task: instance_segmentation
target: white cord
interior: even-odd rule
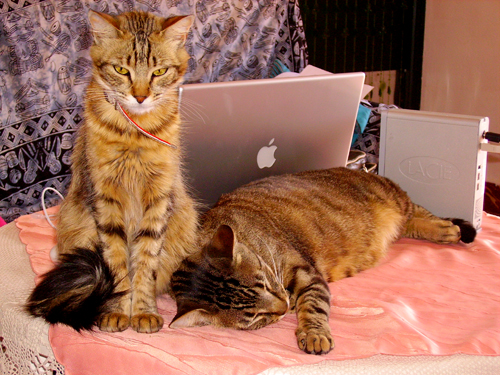
[[[51,190],[49,191],[55,192],[63,201],[64,199],[64,198],[60,192],[53,188],[49,187],[46,187],[42,192],[41,198],[41,202],[44,214],[47,221],[48,221],[49,225],[55,229],[57,229],[50,219],[49,215],[48,215],[45,203],[45,199],[44,198],[46,191]]]
[[[500,144],[482,142],[481,144],[480,142],[480,149],[487,152],[494,153],[500,153]]]

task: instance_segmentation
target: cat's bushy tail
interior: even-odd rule
[[[461,234],[461,236],[460,240],[465,243],[469,243],[473,242],[476,236],[477,232],[476,230],[471,223],[462,219],[454,218],[450,218],[452,219],[449,219],[453,224],[459,226]]]
[[[113,303],[125,293],[115,292],[117,281],[112,271],[104,260],[102,251],[99,247],[95,251],[87,249],[78,249],[72,254],[62,254],[56,267],[44,275],[42,281],[35,287],[27,301],[26,310],[31,314],[38,317],[42,317],[49,323],[62,323],[70,326],[79,331],[92,329],[100,315],[109,312]]]

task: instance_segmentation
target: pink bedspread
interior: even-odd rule
[[[306,355],[298,349],[294,335],[296,318],[291,314],[278,323],[257,331],[220,330],[209,327],[174,330],[167,327],[175,313],[175,303],[166,295],[158,299],[159,309],[167,324],[157,334],[139,334],[130,329],[122,333],[110,334],[97,331],[80,334],[65,326],[59,325],[50,326],[49,337],[57,360],[65,366],[67,375],[98,374],[255,374],[271,367],[316,363],[328,359],[351,359],[371,356],[376,354],[411,355],[448,355],[459,353],[482,355],[500,355],[500,217],[485,215],[482,229],[473,245],[436,245],[428,242],[404,239],[393,245],[386,259],[377,267],[350,278],[331,284],[332,308],[330,321],[336,345],[332,352],[324,356]],[[48,252],[55,244],[55,232],[39,213],[17,219],[21,240],[26,246],[36,275],[42,274],[52,267]]]

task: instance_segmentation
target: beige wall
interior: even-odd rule
[[[488,116],[490,120],[490,131],[500,133],[500,0],[427,0],[424,45],[421,110],[484,116]],[[500,185],[500,154],[488,154],[487,180]]]

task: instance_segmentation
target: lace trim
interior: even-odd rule
[[[19,240],[19,233],[14,223],[12,223],[0,228],[0,320],[0,373],[12,375],[64,375],[64,368],[55,358],[48,340],[48,324],[42,320],[33,318],[26,314],[22,309],[23,304],[33,286],[34,274],[29,265],[28,257],[23,245]]]

